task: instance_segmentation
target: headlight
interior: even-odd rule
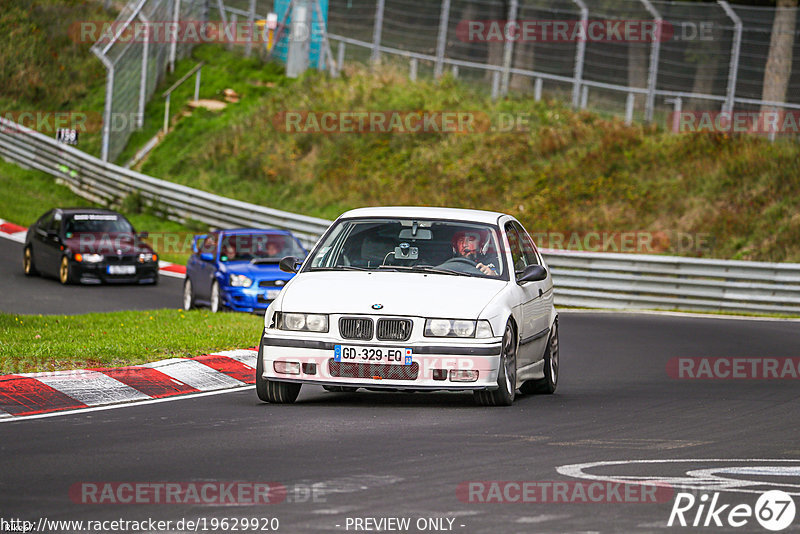
[[[75,259],[80,262],[95,263],[104,261],[104,256],[101,254],[75,254]]]
[[[252,284],[252,280],[248,277],[244,275],[230,274],[229,277],[229,284],[234,287],[250,287]]]
[[[281,313],[277,320],[278,328],[283,330],[298,331],[324,332],[328,332],[328,315],[320,314],[288,313]]]
[[[147,263],[157,261],[158,257],[155,253],[140,253],[138,256],[138,262],[141,263]]]
[[[488,338],[492,337],[492,331],[489,322],[484,320],[477,321],[469,320],[433,319],[427,319],[425,325],[424,336],[429,337],[450,337],[473,338]]]

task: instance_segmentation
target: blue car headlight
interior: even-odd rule
[[[252,279],[244,275],[230,274],[229,277],[229,282],[230,286],[235,287],[249,287],[253,284]]]

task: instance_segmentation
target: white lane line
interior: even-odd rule
[[[25,416],[21,416],[6,418],[0,418],[0,423],[8,423],[19,422],[34,419],[40,419],[72,415],[125,408],[165,402],[170,402],[201,397],[217,395],[236,392],[242,392],[248,389],[254,390],[255,386],[240,387],[222,390],[185,394],[168,397],[105,406],[85,408]]]
[[[95,406],[113,403],[127,402],[150,399],[149,396],[111,377],[99,372],[82,370],[70,372],[33,373],[21,375],[33,378],[88,406]]]
[[[233,387],[241,386],[245,383],[239,381],[213,369],[199,362],[191,360],[177,358],[169,359],[142,365],[142,367],[151,367],[189,386],[201,391],[208,391]]]
[[[212,355],[226,356],[252,368],[255,369],[257,361],[258,352],[247,349],[240,349],[242,350],[223,351],[212,353]]]

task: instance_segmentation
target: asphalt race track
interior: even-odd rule
[[[278,518],[280,533],[356,532],[356,519],[410,518],[410,532],[512,533],[517,532],[665,532],[673,500],[657,503],[484,503],[459,500],[458,485],[471,481],[580,481],[557,472],[560,466],[602,461],[691,460],[686,462],[630,464],[593,468],[593,473],[692,478],[686,472],[708,469],[727,470],[727,476],[797,492],[800,455],[797,420],[800,398],[797,380],[681,380],[668,377],[667,362],[676,356],[797,357],[800,337],[799,323],[649,315],[563,312],[560,323],[562,380],[555,396],[522,396],[509,408],[475,407],[470,394],[332,393],[306,386],[295,406],[260,404],[253,389],[0,424],[0,515],[4,518],[63,520],[206,520],[206,526],[225,518]],[[141,504],[84,504],[80,493],[68,493],[83,483],[204,483],[211,482],[274,482],[287,486],[287,499],[280,503],[255,505]],[[671,528],[680,532],[768,532],[752,519],[746,527]],[[758,495],[724,489],[719,503],[754,505]],[[448,518],[454,523],[427,523],[418,529],[417,520]],[[786,532],[797,532],[800,518]]]
[[[26,277],[22,270],[22,244],[5,239],[0,239],[0,312],[27,314],[60,314],[65,315],[81,313],[156,309],[181,307],[183,280],[160,275],[158,285],[79,285],[62,286],[56,278]]]

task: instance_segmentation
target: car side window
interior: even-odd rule
[[[217,238],[217,234],[211,234],[204,240],[200,249],[200,253],[206,253],[215,254],[216,252]]]
[[[61,217],[58,213],[54,213],[52,217],[49,220],[45,229],[47,232],[51,232],[58,233],[60,230]]]
[[[512,225],[517,231],[519,235],[523,255],[527,266],[540,264],[540,262],[535,245],[529,235],[523,227],[516,223],[512,223]]]
[[[517,231],[511,223],[507,223],[505,226],[505,230],[507,234],[515,272],[519,273],[523,271],[527,265],[523,254],[519,236]]]

